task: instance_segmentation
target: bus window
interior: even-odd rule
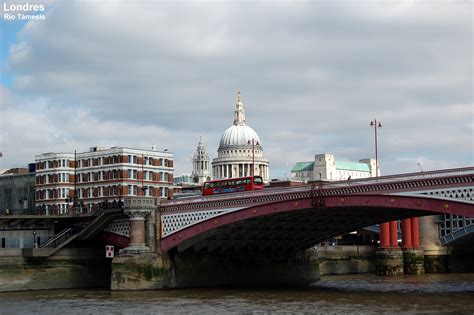
[[[263,184],[263,182],[262,177],[257,176],[255,177],[254,178],[254,184]]]

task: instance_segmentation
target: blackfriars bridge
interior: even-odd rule
[[[443,252],[441,243],[459,242],[472,237],[474,230],[474,167],[462,168],[334,182],[315,182],[304,185],[266,189],[259,191],[165,201],[158,204],[157,200],[145,197],[126,197],[123,209],[108,210],[99,216],[92,216],[90,225],[72,234],[55,247],[65,246],[64,243],[97,238],[123,249],[113,262],[112,287],[116,289],[130,289],[136,285],[138,274],[150,266],[153,272],[143,277],[139,288],[148,288],[257,282],[295,283],[312,281],[318,277],[317,271],[305,257],[305,250],[327,239],[375,224],[380,224],[380,239],[377,273],[384,274],[417,273],[423,272],[423,259],[428,255],[434,257]],[[440,218],[453,218],[464,223],[456,228],[444,225],[444,235],[437,234]],[[54,246],[47,251],[40,248],[24,254],[31,257],[54,255]],[[398,243],[397,220],[402,220],[402,247]]]

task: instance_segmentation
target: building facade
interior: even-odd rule
[[[34,209],[35,193],[35,176],[34,169],[30,170],[26,168],[16,168],[3,171],[0,175],[0,214],[29,214],[29,209]]]
[[[199,142],[195,153],[192,159],[193,166],[193,170],[191,175],[192,179],[192,183],[198,184],[202,184],[206,181],[211,179],[210,164],[210,159],[206,148],[203,142],[201,137]]]
[[[149,196],[167,198],[172,196],[173,176],[173,154],[169,152],[118,147],[106,148],[93,147],[87,152],[75,153],[46,153],[36,156],[36,208],[42,209],[49,214],[59,214],[66,213],[73,204],[75,195],[77,197],[76,201],[82,211],[95,211],[99,209],[101,203],[106,202],[120,201],[125,196]]]
[[[219,179],[234,178],[255,175],[259,175],[263,177],[264,182],[269,182],[269,161],[264,157],[262,144],[258,135],[251,127],[246,125],[245,114],[243,104],[241,100],[240,92],[238,92],[237,101],[233,125],[226,130],[221,138],[218,150],[218,157],[212,160],[212,173],[214,179]]]
[[[342,180],[362,178],[373,177],[377,176],[376,171],[376,164],[375,159],[362,159],[357,162],[337,161],[333,154],[316,154],[314,161],[304,162],[297,162],[291,171],[293,180],[303,181],[318,180],[325,180],[329,181],[336,180]]]

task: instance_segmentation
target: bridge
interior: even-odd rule
[[[167,285],[176,287],[202,285],[262,283],[296,284],[312,282],[319,277],[313,261],[306,259],[305,250],[327,239],[375,224],[380,224],[380,245],[376,258],[377,274],[384,275],[415,274],[424,273],[425,265],[431,271],[442,270],[444,256],[436,246],[427,246],[429,237],[424,238],[424,249],[420,248],[420,225],[424,227],[423,233],[429,236],[437,231],[437,226],[429,221],[419,223],[419,217],[431,218],[436,215],[474,218],[474,167],[334,182],[315,182],[297,187],[271,188],[260,191],[191,198],[185,200],[165,201],[159,206],[155,220],[158,231],[155,250],[164,262],[160,266],[171,275],[172,280]],[[144,227],[136,222],[131,227],[130,244],[142,244],[146,241],[134,229]],[[473,229],[465,225],[463,229],[446,234],[459,241]],[[398,246],[397,220],[402,220],[402,248]],[[129,271],[116,269],[117,280],[126,278]],[[124,288],[123,282],[112,280],[112,288],[119,289]]]
[[[420,248],[418,217],[436,218],[436,224],[424,229],[437,234],[438,220],[463,220],[464,224],[444,228],[438,239],[445,244],[461,242],[472,237],[474,228],[474,167],[462,168],[334,182],[313,182],[299,186],[269,188],[259,191],[162,201],[147,197],[126,197],[123,209],[110,209],[94,214],[71,214],[64,216],[0,216],[1,222],[21,222],[30,226],[36,222],[57,222],[62,228],[56,229],[58,233],[40,248],[24,249],[22,254],[25,259],[47,259],[63,248],[99,239],[123,249],[120,256],[113,260],[112,289],[130,288],[130,283],[145,282],[144,288],[173,287],[255,282],[272,283],[311,282],[318,278],[318,272],[305,254],[305,250],[327,239],[375,224],[380,224],[380,260],[382,266],[391,266],[395,260],[402,261],[401,269],[403,274],[403,261],[410,261],[413,253],[415,270],[423,264],[423,252]],[[402,220],[403,257],[398,241],[396,220]],[[399,274],[400,263],[397,262],[397,271],[382,269],[381,274]]]
[[[474,217],[474,168],[456,169],[408,174],[404,174],[338,182],[316,182],[298,187],[277,188],[265,190],[163,202],[160,207],[161,217],[161,249],[166,252],[175,249],[183,251],[191,247],[196,251],[219,251],[247,249],[278,251],[304,250],[326,239],[368,226],[396,220],[438,214],[444,214]]]

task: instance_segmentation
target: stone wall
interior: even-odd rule
[[[375,273],[375,255],[376,247],[360,245],[362,246],[319,246],[307,251],[310,253],[312,261],[317,259],[319,265],[319,269],[320,275],[350,274],[365,273]]]
[[[110,261],[105,258],[102,249],[99,256],[99,250],[83,249],[77,249],[67,249],[61,250],[55,258],[48,259],[40,258],[25,260],[21,255],[21,250],[10,250],[10,256],[3,249],[0,258],[0,292],[30,290],[56,289],[73,288],[90,288],[99,287],[108,288],[110,284]]]

